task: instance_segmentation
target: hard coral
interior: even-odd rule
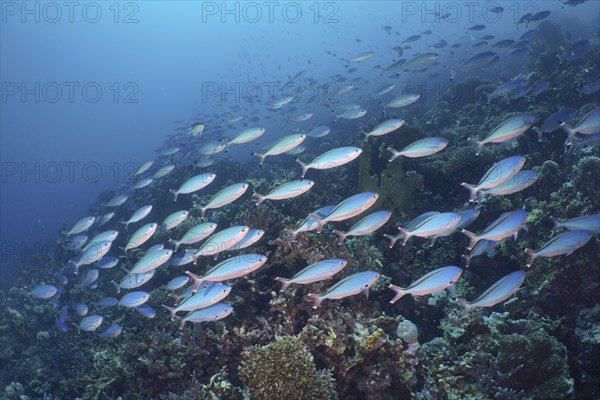
[[[242,381],[249,391],[253,399],[286,400],[300,399],[307,400],[330,399],[334,393],[334,385],[330,372],[326,370],[318,371],[316,367],[312,356],[303,342],[298,337],[288,336],[262,347],[256,346],[246,348],[242,355],[242,362],[239,368],[239,374]]]

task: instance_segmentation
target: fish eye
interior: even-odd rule
[[[368,284],[365,284],[364,287],[367,288],[368,286]]]

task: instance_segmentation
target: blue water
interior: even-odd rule
[[[412,34],[431,29],[434,33],[411,45],[422,50],[425,42],[432,44],[442,37],[450,43],[471,42],[465,34],[465,27],[481,21],[480,14],[485,4],[456,8],[457,3],[375,2],[275,3],[272,9],[259,3],[183,2],[149,2],[94,6],[87,3],[76,4],[73,10],[56,4],[4,2],[0,41],[1,48],[2,104],[0,123],[2,168],[1,233],[3,246],[1,270],[4,274],[53,238],[63,224],[68,225],[85,213],[88,205],[103,191],[117,189],[134,167],[153,157],[153,153],[173,131],[173,121],[189,121],[225,111],[215,101],[214,91],[224,88],[231,92],[227,104],[241,106],[240,114],[252,110],[274,138],[282,128],[282,120],[263,106],[273,100],[271,88],[278,88],[297,72],[306,69],[319,86],[331,83],[333,75],[342,72],[339,58],[373,50],[377,54],[371,64],[388,65],[394,56],[389,47]],[[590,32],[597,32],[597,2],[591,1],[576,8],[564,8],[557,2],[543,2],[543,8],[553,12],[552,21],[562,26],[574,37],[588,37]],[[515,32],[514,17],[539,9],[541,2],[518,5],[500,2],[507,8],[499,21],[490,12],[487,32],[502,37]],[[436,22],[432,11],[455,13],[450,21]],[[523,71],[525,66],[516,64],[509,69],[504,65],[503,75]],[[360,70],[363,78],[377,78],[378,71]],[[454,59],[459,60],[472,49],[459,48]],[[495,75],[499,65],[481,73]],[[359,93],[355,101],[368,98],[368,93]],[[387,25],[393,28],[390,35],[380,28]],[[275,117],[269,121],[260,118],[268,115]],[[323,124],[330,118],[325,112]]]

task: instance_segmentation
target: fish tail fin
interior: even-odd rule
[[[308,166],[297,158],[295,160],[300,166],[302,171],[301,172],[301,179],[303,179],[305,175],[309,168],[309,166]]]
[[[279,277],[275,277],[274,279],[282,284],[282,286],[280,290],[280,293],[283,293],[292,282],[291,281],[291,280]]]
[[[396,293],[394,297],[390,302],[392,304],[394,303],[408,293],[406,293],[405,289],[402,288],[398,286],[391,284],[387,287],[392,290]]]
[[[540,128],[538,127],[532,127],[532,131],[533,129],[537,134],[538,138],[538,142],[542,142],[543,136],[543,134]]]
[[[551,216],[550,217],[550,218],[554,225],[551,231],[553,232],[560,228],[561,226],[561,222],[557,219]]]
[[[205,219],[205,217],[207,209],[206,207],[197,207],[200,211],[200,219],[203,220]]]
[[[318,223],[317,232],[321,232],[323,227],[326,222],[324,220],[312,213],[311,212],[310,217],[311,217]]]
[[[471,307],[471,306],[465,299],[461,298],[460,298],[456,300],[456,304],[457,303],[462,307],[465,314],[466,314],[470,311]]]
[[[292,241],[294,241],[297,235],[297,232],[294,230],[287,228],[285,228],[284,231],[292,237]]]
[[[570,125],[564,122],[561,122],[560,125],[565,131],[568,135],[567,142],[571,141],[574,136],[576,132]]]
[[[185,321],[182,317],[178,316],[175,316],[175,320],[176,318],[179,322],[178,330],[183,330],[184,324],[185,326]]]
[[[469,191],[469,202],[473,202],[474,201],[476,196],[477,196],[478,190],[475,185],[468,184],[463,182],[463,183],[460,184]]]
[[[450,80],[452,81],[454,80],[457,73],[457,70],[453,68],[449,67],[448,68],[450,69],[451,75]]]
[[[175,203],[177,201],[177,197],[178,195],[177,191],[173,190],[174,189],[169,189],[169,192],[174,194],[174,199]]]
[[[256,197],[256,206],[260,205],[261,203],[265,201],[265,196],[254,192],[253,197]]]
[[[398,228],[398,229],[404,236],[403,242],[402,245],[405,246],[408,240],[412,235],[411,236],[410,232],[405,229],[401,227]]]
[[[193,294],[195,294],[198,288],[202,283],[203,282],[202,277],[198,276],[194,274],[189,271],[185,271],[186,274],[192,279],[194,283],[194,287],[192,291]]]
[[[333,233],[338,236],[338,244],[342,244],[346,238],[348,236],[343,232],[338,230],[334,230]]]
[[[529,268],[531,267],[537,257],[536,253],[532,250],[527,248],[525,250],[526,255],[527,253],[528,258],[526,266]]]
[[[461,232],[467,236],[470,240],[470,242],[467,248],[469,250],[471,250],[479,240],[474,233],[469,231],[465,229],[460,229]]]
[[[390,243],[389,248],[393,248],[393,247],[399,238],[399,237],[386,234],[385,234],[382,236],[390,241]]]
[[[386,149],[391,153],[391,156],[388,161],[388,162],[392,162],[401,155],[401,153],[390,146]]]
[[[317,294],[313,293],[309,293],[307,296],[310,302],[311,300],[312,304],[312,308],[314,309],[318,308],[321,303],[323,300],[324,299]]]
[[[259,157],[259,167],[262,167],[264,160],[266,156],[264,154],[258,153],[252,153],[253,156],[255,156]]]
[[[171,239],[169,239],[168,242],[169,243],[172,245],[173,245],[173,252],[177,252],[179,248],[180,244],[178,241]]]
[[[471,256],[469,255],[461,255],[461,258],[465,259],[466,263],[465,262],[465,267],[468,268],[470,264],[471,258]]]
[[[174,320],[176,311],[175,313],[174,307],[170,307],[165,305],[161,305],[170,312],[171,320]]]
[[[120,285],[115,281],[113,280],[111,280],[111,282],[117,289],[117,294],[119,294],[121,289]]]
[[[485,143],[482,141],[477,140],[473,138],[469,137],[467,140],[474,143],[476,146],[476,156],[479,156],[483,147]]]

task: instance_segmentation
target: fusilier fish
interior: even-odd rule
[[[147,272],[139,274],[128,274],[118,283],[114,281],[110,281],[117,287],[117,293],[120,293],[120,289],[131,289],[139,287],[143,285],[151,279],[156,274],[156,268]]]
[[[406,121],[399,119],[391,119],[384,122],[378,125],[365,135],[367,136],[365,137],[381,136],[392,132],[398,129],[404,125]]]
[[[175,307],[171,307],[164,305],[162,306],[170,312],[171,319],[175,319],[176,314],[179,312],[183,312],[192,311],[208,307],[219,302],[228,296],[232,288],[231,286],[215,282],[211,282],[209,286],[200,290],[195,294],[189,297]]]
[[[228,142],[228,146],[235,144],[241,144],[249,142],[258,138],[264,134],[266,130],[265,128],[250,128],[246,129],[237,135],[231,140]]]
[[[461,229],[461,232],[465,234],[470,240],[468,247],[468,251],[472,249],[478,241],[485,239],[489,240],[498,241],[502,240],[512,235],[516,239],[519,229],[524,229],[528,214],[527,211],[521,210],[518,210],[504,213],[497,219],[485,228],[483,232],[477,235],[465,229]]]
[[[220,142],[209,142],[201,146],[198,150],[199,154],[207,156],[216,154],[221,152],[227,149],[228,144],[223,142],[218,141]]]
[[[155,233],[158,226],[156,223],[150,223],[143,226],[136,231],[129,240],[129,241],[123,249],[126,255],[127,251],[138,247],[145,243]]]
[[[153,179],[151,178],[144,178],[137,182],[136,183],[132,188],[134,190],[142,189],[143,188],[149,185],[153,182]]]
[[[232,247],[245,237],[249,230],[249,227],[245,226],[234,226],[218,232],[209,237],[199,249],[195,252],[190,252],[193,257],[193,263],[196,264],[198,256],[211,256],[227,250]]]
[[[457,213],[440,213],[432,215],[409,229],[401,227],[397,228],[404,235],[403,247],[412,236],[423,237],[428,237],[442,234],[455,228],[460,221],[461,217]]]
[[[289,285],[294,284],[306,284],[316,282],[327,279],[339,272],[347,265],[347,260],[336,258],[331,259],[326,259],[310,265],[306,267],[289,279],[279,277],[273,278],[282,284],[280,293],[284,292]]]
[[[343,118],[341,119],[351,120],[360,118],[367,114],[367,110],[363,108],[358,107],[360,108],[355,108],[349,109],[338,115],[335,116],[338,118]]]
[[[202,276],[196,275],[188,271],[184,271],[194,282],[194,287],[193,291],[194,293],[203,282],[217,282],[229,280],[243,276],[252,272],[264,265],[267,260],[266,256],[259,254],[244,254],[224,260],[210,269]]]
[[[420,99],[420,95],[418,94],[404,94],[395,98],[388,103],[384,105],[384,107],[391,108],[398,108],[405,107],[414,103]]]
[[[128,274],[141,274],[155,269],[159,267],[168,261],[173,254],[173,250],[169,249],[162,249],[147,253],[132,267]]]
[[[169,240],[169,243],[173,245],[174,251],[178,250],[181,244],[193,244],[198,242],[204,239],[213,233],[217,227],[217,224],[213,222],[207,222],[195,226],[188,230],[184,235],[179,241],[173,240]]]
[[[342,58],[343,61],[346,61],[346,68],[351,62],[355,62],[357,63],[365,61],[371,58],[375,55],[375,53],[371,51],[367,51],[367,52],[360,53],[350,58],[346,59],[347,58]]]
[[[458,72],[468,71],[477,69],[482,68],[494,62],[500,58],[496,53],[490,51],[486,51],[464,59],[455,67],[450,67],[451,73],[451,80],[453,80]]]
[[[205,126],[203,123],[195,123],[189,128],[189,132],[190,136],[194,137],[198,137],[199,136],[203,133]]]
[[[260,229],[250,229],[244,237],[237,243],[233,246],[227,249],[226,251],[238,251],[242,249],[246,248],[254,244],[263,237],[265,231]]]
[[[174,201],[177,201],[178,194],[187,194],[195,192],[202,189],[212,183],[216,177],[216,174],[212,173],[202,173],[191,178],[186,181],[176,190],[170,190],[170,192],[174,194]]]
[[[169,230],[175,227],[185,220],[189,216],[189,211],[185,210],[181,210],[171,214],[165,218],[161,224],[161,228],[165,230]]]
[[[378,193],[370,192],[364,192],[350,197],[341,202],[332,210],[330,214],[323,218],[320,217],[315,213],[310,214],[310,217],[317,221],[318,226],[317,229],[319,233],[324,225],[329,222],[342,221],[353,217],[365,211],[373,205],[379,197]]]
[[[81,320],[77,326],[78,330],[87,332],[94,331],[102,324],[103,318],[101,315],[90,315],[81,319]]]
[[[522,168],[526,160],[524,156],[513,156],[502,160],[492,165],[479,181],[477,185],[473,185],[465,183],[460,184],[468,190],[469,190],[469,201],[473,202],[480,190],[493,188],[513,178]]]
[[[173,278],[169,281],[166,286],[167,289],[173,291],[179,289],[187,284],[190,280],[191,279],[187,276],[182,276],[184,275]]]
[[[322,295],[310,293],[306,296],[313,302],[312,308],[315,309],[319,306],[322,301],[326,299],[341,299],[350,296],[362,293],[368,298],[369,289],[378,279],[380,275],[378,272],[370,271],[364,271],[349,276],[339,281],[331,287]]]
[[[522,170],[513,175],[515,176],[501,184],[490,188],[479,191],[478,195],[481,199],[487,195],[506,195],[519,192],[531,186],[540,177],[538,172],[531,170]]]
[[[106,207],[110,207],[115,208],[113,207],[118,207],[123,204],[127,201],[128,197],[127,195],[118,195],[114,197],[107,203],[106,202]]]
[[[120,324],[116,323],[114,323],[108,327],[102,332],[101,336],[104,337],[112,338],[117,337],[122,333],[123,329],[123,328]]]
[[[137,312],[144,316],[148,318],[154,318],[156,315],[156,310],[152,307],[146,303],[145,303],[134,308]]]
[[[319,228],[319,221],[311,216],[313,214],[322,219],[326,217],[335,209],[336,205],[327,205],[322,207],[310,215],[301,222],[295,230],[289,229],[284,230],[294,238],[300,233],[314,230]]]
[[[437,211],[433,211],[431,212],[427,212],[420,215],[412,220],[406,224],[405,229],[409,231],[411,230],[425,220],[434,215],[441,214]],[[385,234],[383,235],[386,239],[390,240],[389,248],[393,248],[393,247],[398,240],[403,238],[405,235],[401,232],[394,236]]]
[[[108,212],[101,217],[97,224],[99,226],[101,226],[105,224],[113,218],[115,214],[115,212]]]
[[[74,274],[77,275],[80,266],[87,265],[97,262],[99,260],[110,250],[112,242],[110,241],[103,241],[98,243],[95,243],[82,252],[80,257],[70,263],[75,269]]]
[[[68,236],[69,236],[87,231],[88,228],[95,222],[96,218],[92,216],[88,216],[83,218],[76,223],[75,224],[69,231],[66,232],[62,232],[64,233]]]
[[[380,228],[388,222],[391,216],[391,211],[378,211],[368,215],[359,221],[354,225],[345,233],[336,229],[332,232],[338,236],[338,243],[342,243],[349,236],[362,236],[371,233]]]
[[[154,161],[148,161],[146,162],[140,166],[134,175],[138,175],[142,174],[147,170],[153,165]]]
[[[230,305],[220,303],[216,304],[206,308],[194,311],[187,315],[183,318],[176,316],[179,321],[179,329],[182,330],[186,322],[198,323],[205,322],[216,321],[224,318],[231,314],[234,308]]]
[[[539,119],[538,115],[530,114],[519,114],[506,120],[494,128],[485,139],[479,141],[471,138],[468,139],[472,141],[477,145],[476,155],[479,155],[484,145],[488,143],[501,143],[516,138],[521,135],[535,124]]]
[[[175,164],[169,164],[162,167],[158,170],[156,172],[153,176],[153,179],[159,179],[167,175],[172,172],[175,168]]]
[[[570,141],[576,133],[585,134],[593,134],[600,131],[600,107],[596,107],[583,116],[579,122],[574,128],[564,122],[560,124],[567,133],[568,133],[568,137],[567,141]]]
[[[162,152],[161,154],[165,156],[169,156],[174,154],[178,152],[181,149],[178,147],[171,147],[173,148],[169,148]]]
[[[122,221],[123,224],[125,224],[125,230],[127,230],[129,224],[137,222],[146,217],[152,210],[152,205],[147,205],[140,208],[126,221]]]
[[[58,292],[58,288],[54,287],[56,286],[46,284],[42,284],[37,286],[31,290],[27,293],[29,296],[34,297],[40,299],[48,299],[52,297]]]
[[[388,287],[396,293],[390,303],[394,303],[405,295],[409,294],[418,296],[427,295],[449,288],[451,292],[454,291],[453,286],[460,277],[462,273],[462,269],[455,266],[448,266],[437,269],[426,274],[413,282],[407,287],[404,288],[391,284]]]
[[[310,131],[307,135],[307,136],[316,138],[323,137],[327,135],[331,132],[331,128],[327,126],[319,126]]]
[[[282,200],[296,197],[306,192],[311,189],[314,185],[314,181],[306,179],[297,180],[284,183],[272,190],[266,195],[262,195],[255,193],[252,195],[257,198],[256,205],[260,204],[266,200]]]
[[[588,216],[583,216],[570,219],[566,221],[562,222],[554,218],[550,218],[554,224],[553,231],[554,231],[560,228],[565,228],[569,230],[583,230],[591,232],[595,234],[600,233],[600,215],[592,215]]]
[[[343,165],[352,161],[358,157],[363,152],[360,148],[350,146],[338,148],[328,151],[312,160],[310,163],[306,164],[298,159],[295,160],[301,167],[301,178],[303,178],[309,169],[322,169],[320,170],[328,169]]]
[[[87,242],[86,246],[83,248],[82,252],[86,252],[89,248],[99,243],[106,241],[113,242],[118,236],[119,235],[119,231],[115,230],[109,230],[100,233],[96,235],[91,239]]]
[[[145,303],[150,297],[150,293],[143,291],[133,291],[135,292],[130,292],[126,294],[120,299],[118,305],[129,308],[133,308]]]
[[[109,256],[105,256],[98,260],[95,264],[95,265],[102,269],[109,269],[114,267],[118,265],[119,261],[119,257]]]
[[[262,153],[253,153],[254,155],[259,157],[260,161],[259,165],[262,165],[264,163],[264,159],[268,156],[278,155],[286,152],[294,148],[299,145],[305,140],[306,136],[305,134],[293,134],[284,137],[275,142],[269,149]]]
[[[215,194],[204,207],[198,204],[194,203],[195,208],[201,211],[201,219],[204,219],[206,211],[209,209],[216,209],[224,206],[233,202],[239,198],[248,190],[249,184],[243,182],[230,185],[224,188]]]
[[[411,59],[406,62],[402,67],[408,69],[412,69],[423,68],[429,66],[439,60],[441,56],[439,53],[430,52],[426,52],[415,56]]]
[[[461,257],[465,259],[466,263],[465,267],[469,267],[471,259],[475,257],[479,256],[485,253],[491,257],[495,254],[494,247],[500,242],[485,239],[477,242],[468,255],[462,255]]]
[[[544,257],[548,258],[554,256],[566,254],[568,256],[581,247],[583,247],[591,238],[593,234],[591,232],[583,230],[571,230],[558,235],[552,238],[547,242],[537,251],[529,249],[524,249],[528,256],[527,267],[531,267],[531,266],[537,257]]]
[[[437,153],[442,150],[447,146],[449,141],[443,138],[436,137],[432,138],[428,138],[419,140],[409,145],[400,151],[398,151],[391,147],[386,148],[392,155],[388,162],[391,162],[400,156],[403,156],[411,158],[425,157]]]
[[[79,234],[70,239],[71,240],[67,243],[65,247],[67,250],[76,251],[80,250],[85,244],[88,240],[88,236],[84,234]]]
[[[502,278],[481,294],[478,298],[471,302],[469,302],[464,299],[456,299],[457,303],[461,305],[466,313],[467,312],[476,307],[491,307],[507,299],[515,293],[522,284],[526,276],[525,272],[521,271],[515,271]]]

